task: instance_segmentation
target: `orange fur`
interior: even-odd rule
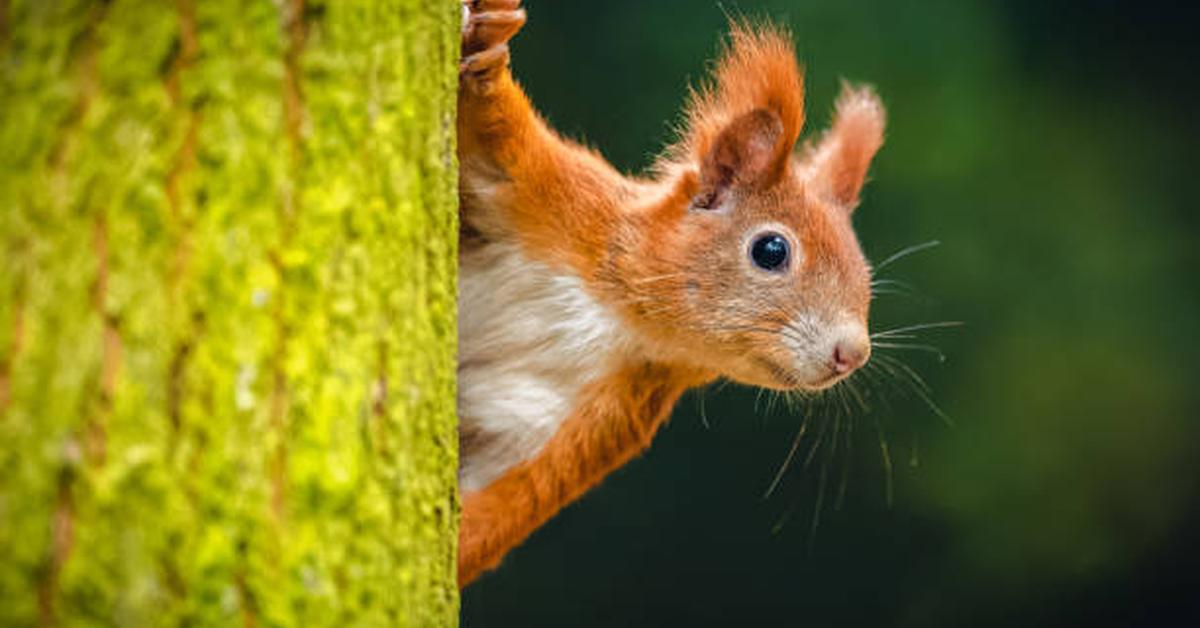
[[[714,70],[713,82],[692,93],[680,139],[657,165],[655,180],[626,179],[594,152],[559,137],[546,125],[508,71],[507,40],[525,20],[515,0],[489,0],[505,11],[488,16],[486,28],[467,25],[458,121],[464,248],[480,242],[517,242],[524,256],[580,279],[587,292],[614,312],[637,340],[638,350],[621,358],[575,396],[570,414],[535,456],[515,463],[483,489],[463,495],[458,581],[464,587],[562,508],[645,448],[683,390],[720,376],[777,389],[817,389],[836,383],[845,373],[831,370],[824,350],[855,342],[866,360],[865,331],[870,298],[869,272],[849,220],[871,159],[882,143],[883,109],[868,90],[847,91],[840,101],[833,129],[801,159],[791,156],[803,125],[803,84],[789,35],[780,28],[734,24],[729,46]],[[746,241],[765,229],[782,233],[798,252],[783,273],[766,273],[748,266]],[[473,6],[487,11],[488,0]],[[797,345],[803,333],[810,345]]]
[[[857,206],[860,192],[872,158],[882,145],[885,114],[879,102],[869,90],[844,84],[837,103],[834,126],[819,143],[806,149],[807,167],[815,174],[814,181],[817,193],[833,202],[842,204],[852,209]]]
[[[586,389],[581,395],[574,411],[552,439],[535,458],[515,467],[483,490],[464,496],[459,549],[459,583],[464,587],[485,570],[496,566],[507,550],[518,544],[566,505],[579,497],[648,446],[677,399],[688,388],[708,381],[705,374],[668,368],[661,365],[643,363],[627,365]]]
[[[474,93],[471,88],[460,90],[458,127],[462,168],[469,170],[473,167],[472,155],[489,155],[489,162],[501,165],[504,175],[498,197],[484,202],[504,208],[504,226],[486,225],[513,232],[535,257],[552,264],[565,264],[585,276],[593,272],[621,203],[629,201],[633,195],[631,187],[618,172],[600,157],[578,145],[564,141],[547,128],[511,75],[506,72],[484,88],[487,93]],[[483,204],[473,200],[472,190],[460,190],[464,205]]]
[[[691,91],[680,141],[666,153],[671,160],[690,161],[706,154],[717,137],[734,116],[760,107],[776,112],[784,127],[778,145],[789,152],[799,138],[804,122],[804,89],[790,34],[784,28],[767,24],[756,27],[746,22],[736,22],[732,26],[728,45],[714,71],[711,81]]]

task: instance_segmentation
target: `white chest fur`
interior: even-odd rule
[[[614,315],[585,291],[579,278],[525,258],[516,245],[505,243],[493,243],[462,253],[459,284],[459,322],[458,413],[464,441],[459,476],[462,493],[482,489],[511,466],[535,456],[566,419],[579,389],[602,375],[628,344]]]

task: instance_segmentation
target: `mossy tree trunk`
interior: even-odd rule
[[[457,622],[454,400],[456,205],[453,123],[459,6],[456,0],[0,0],[0,625],[243,625],[247,626],[444,625]]]

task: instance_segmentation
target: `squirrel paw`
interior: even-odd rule
[[[509,54],[507,43],[522,27],[526,19],[525,11],[519,8],[520,0],[462,0],[463,12],[461,50],[462,58],[459,68],[460,76],[465,75],[487,78],[508,66]]]

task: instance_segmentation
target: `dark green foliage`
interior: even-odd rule
[[[897,354],[926,378],[957,427],[947,428],[915,395],[894,390],[852,425],[850,466],[842,448],[828,465],[821,521],[810,547],[809,537],[827,443],[807,469],[803,462],[821,423],[816,417],[792,467],[771,499],[760,500],[804,415],[732,386],[704,394],[705,430],[699,394],[686,401],[651,450],[509,557],[507,566],[465,593],[466,618],[482,625],[752,625],[855,626],[1176,624],[1172,611],[1199,613],[1200,551],[1195,540],[1200,518],[1200,395],[1196,366],[1200,245],[1193,156],[1198,136],[1195,20],[1183,5],[1148,3],[779,0],[722,2],[616,0],[602,4],[528,0],[529,24],[513,43],[515,72],[549,120],[569,134],[584,137],[626,171],[644,167],[669,135],[688,80],[700,78],[729,12],[771,16],[792,26],[808,78],[808,137],[827,124],[840,77],[874,84],[888,107],[890,128],[855,220],[866,252],[876,262],[906,246],[936,238],[944,244],[884,269],[882,276],[914,283],[921,297],[879,296],[871,322],[876,330],[927,321],[961,320],[966,326],[920,334],[948,354],[944,364],[920,352]],[[875,419],[887,437],[896,493],[890,509]],[[845,467],[850,470],[842,511],[836,510]]]

